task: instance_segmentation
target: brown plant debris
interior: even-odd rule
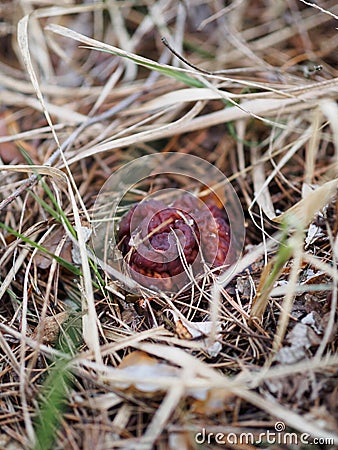
[[[338,446],[337,332],[338,130],[338,6],[336,1],[189,1],[162,0],[85,2],[72,0],[42,1],[2,1],[0,12],[0,449],[140,449],[293,448],[332,449]],[[182,205],[165,204],[154,227],[132,237],[122,228],[131,216],[130,205],[146,204],[148,195],[179,187],[179,175],[164,173],[131,187],[111,220],[124,257],[138,259],[131,243],[147,237],[164,256],[170,239],[175,239],[175,253],[170,273],[186,273],[190,289],[145,286],[136,289],[134,280],[94,258],[91,240],[97,228],[95,200],[107,179],[125,164],[143,156],[173,152],[196,156],[217,167],[232,185],[243,209],[245,230],[244,251],[232,267],[222,267],[227,250],[227,239],[235,229],[218,204],[212,206],[216,233],[199,234],[203,215],[197,206],[182,212]],[[223,201],[226,211],[232,211],[231,198],[224,193],[228,182],[216,184],[201,192],[186,178],[185,189],[206,206],[211,191]],[[211,252],[217,232],[224,241],[214,259],[207,258],[196,273],[190,266],[201,244]],[[147,260],[138,260],[138,273],[149,271],[163,281],[170,268],[149,265]],[[102,247],[109,248],[111,236],[102,237]],[[274,433],[275,442],[267,441],[267,433]],[[291,433],[296,442],[284,441]],[[166,233],[164,245],[160,233]]]

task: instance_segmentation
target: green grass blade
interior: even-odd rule
[[[16,237],[47,255],[54,259],[62,266],[74,274],[80,277],[81,271],[72,264],[61,257],[54,254],[39,244],[35,242],[27,237],[1,222],[0,223],[0,228],[4,229],[8,232],[12,234]]]
[[[132,61],[138,65],[148,68],[149,70],[153,70],[163,74],[171,77],[189,86],[193,87],[202,88],[206,86],[203,83],[183,72],[178,71],[168,66],[162,66],[158,63],[141,60],[131,55],[125,55],[124,53],[114,52],[110,50],[99,48],[100,47],[83,46],[83,48],[87,48],[91,50],[95,50],[112,54],[126,58]]]

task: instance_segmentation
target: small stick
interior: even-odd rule
[[[208,75],[212,75],[216,73],[212,72],[200,68],[191,63],[185,58],[181,55],[170,45],[165,37],[162,37],[161,40],[164,45],[179,59],[187,65],[192,68],[200,72]]]

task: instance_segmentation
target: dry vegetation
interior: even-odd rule
[[[1,1],[0,101],[0,449],[162,449],[225,448],[338,448],[324,439],[338,439],[338,364],[336,336],[338,231],[337,187],[338,123],[338,8],[336,0],[309,2],[298,0],[235,0],[228,2],[208,0],[108,0],[101,2],[68,0],[5,0]],[[109,176],[126,162],[157,152],[180,152],[201,157],[218,167],[231,181],[241,201],[245,217],[246,236],[243,254],[233,274],[221,285],[208,280],[199,288],[170,297],[162,293],[132,295],[121,287],[121,282],[93,264],[86,252],[86,231],[91,228],[92,209],[98,192]],[[283,422],[288,432],[307,433],[322,444],[247,443],[217,444],[215,434],[276,432],[275,422]],[[164,36],[174,49],[196,67],[179,60],[160,40]],[[195,435],[204,429],[215,435],[203,443]],[[203,335],[201,322],[211,323]]]

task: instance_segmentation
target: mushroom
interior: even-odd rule
[[[194,275],[199,275],[205,272],[205,264],[210,268],[219,268],[224,265],[229,250],[230,240],[230,229],[225,210],[218,207],[212,199],[203,201],[187,193],[182,195],[172,203],[168,205],[161,200],[151,199],[145,200],[132,207],[121,219],[118,232],[118,247],[122,254],[126,265],[132,273],[135,280],[148,287],[154,287],[168,291],[182,287],[182,281],[187,282],[188,278],[186,271],[187,266],[192,266]]]

